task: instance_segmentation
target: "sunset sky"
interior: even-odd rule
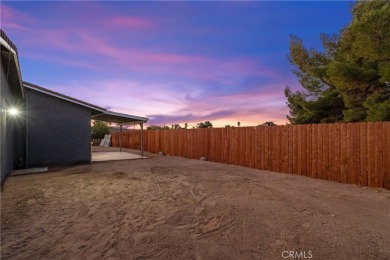
[[[283,92],[286,85],[298,90],[299,85],[291,71],[291,66],[286,58],[289,51],[289,35],[293,34],[302,38],[306,47],[321,49],[319,33],[336,33],[350,22],[350,2],[305,2],[270,1],[244,2],[237,1],[199,2],[132,2],[128,1],[112,2],[97,1],[75,2],[13,2],[1,1],[1,26],[18,48],[23,80],[117,112],[149,117],[149,124],[166,125],[187,123],[191,126],[199,122],[209,120],[216,126],[236,125],[239,120],[242,126],[257,125],[266,121],[273,121],[279,124],[286,124],[288,110]]]

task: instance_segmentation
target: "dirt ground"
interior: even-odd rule
[[[371,259],[390,259],[390,191],[371,189],[302,177],[196,160],[154,155],[146,153],[147,159],[106,162],[51,170],[47,173],[9,177],[5,183],[1,198],[1,259],[294,259]]]

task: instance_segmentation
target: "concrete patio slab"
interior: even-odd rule
[[[93,152],[92,155],[92,162],[112,161],[119,160],[128,160],[139,159],[143,159],[148,158],[144,156],[142,157],[139,155],[134,154],[125,152]]]

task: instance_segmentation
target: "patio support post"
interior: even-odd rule
[[[121,123],[120,128],[119,140],[120,148],[120,152],[122,152],[122,125]]]
[[[141,157],[145,156],[144,155],[144,141],[143,137],[144,139],[143,134],[143,123],[140,123],[141,131]]]

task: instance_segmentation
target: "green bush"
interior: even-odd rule
[[[104,138],[104,135],[110,133],[110,129],[107,123],[100,121],[96,121],[93,124],[92,128],[91,126],[91,137],[94,138]]]

